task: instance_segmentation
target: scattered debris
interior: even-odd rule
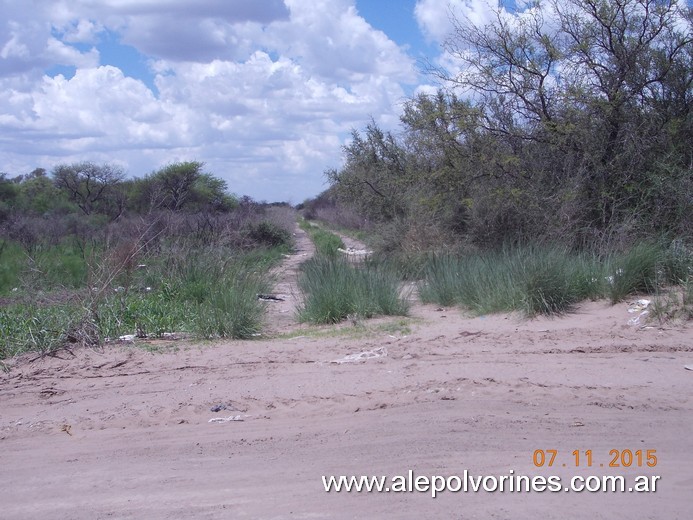
[[[630,304],[628,310],[629,313],[633,313],[641,311],[647,309],[651,302],[650,300],[646,299],[641,299]]]
[[[150,336],[140,331],[140,333],[123,335],[115,339],[109,338],[108,337],[104,339],[104,342],[108,343],[112,341],[127,342],[133,342],[137,339],[160,339],[177,340],[186,338],[186,333],[165,332],[155,335]]]
[[[650,300],[646,299],[641,299],[630,304],[628,310],[629,313],[633,313],[640,312],[639,315],[628,320],[629,325],[637,326],[641,325],[640,319],[648,316],[650,311],[647,309],[651,302]]]
[[[276,302],[285,301],[285,298],[281,297],[280,295],[264,294],[257,294],[257,296],[258,300],[265,301],[272,301]]]
[[[210,423],[223,423],[235,421],[244,421],[244,419],[242,415],[237,415],[235,416],[230,416],[226,418],[213,418],[208,421]]]
[[[380,347],[375,349],[368,351],[361,352],[356,354],[350,354],[340,359],[331,361],[331,363],[340,364],[347,363],[351,363],[365,361],[369,359],[377,358],[387,356],[387,347]]]
[[[372,254],[372,251],[367,250],[363,249],[356,249],[349,247],[345,248],[347,249],[340,248],[336,249],[340,252],[348,256],[367,256]]]
[[[693,365],[686,365],[683,367],[687,370],[693,371]]]
[[[71,436],[72,436],[71,429],[71,425],[67,424],[63,424],[61,427],[61,431],[66,433]]]

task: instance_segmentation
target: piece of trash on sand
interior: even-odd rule
[[[331,363],[341,364],[346,363],[351,363],[365,361],[369,359],[377,358],[387,356],[387,347],[380,347],[369,351],[364,351],[359,353],[347,355],[340,359],[331,361]]]
[[[649,315],[649,311],[646,310],[642,312],[637,316],[628,320],[628,325],[639,326],[640,324],[640,319],[643,318],[647,317]]]
[[[337,248],[338,251],[348,256],[367,256],[372,254],[372,251],[361,249],[361,250],[348,247],[346,249],[342,248]]]
[[[628,312],[633,313],[645,310],[650,305],[651,301],[647,299],[641,299],[629,304]]]
[[[633,313],[640,312],[639,315],[628,320],[629,325],[637,326],[641,326],[641,318],[645,318],[649,315],[650,311],[647,309],[651,303],[651,300],[645,299],[641,299],[629,304],[628,312]]]
[[[687,370],[693,371],[693,365],[686,365],[683,367]]]
[[[237,421],[244,421],[244,419],[242,415],[237,415],[235,416],[230,416],[226,418],[213,418],[208,421],[210,423],[223,423]]]
[[[263,301],[271,301],[276,302],[285,301],[285,298],[281,296],[283,295],[263,294],[257,294],[257,296],[258,300]]]

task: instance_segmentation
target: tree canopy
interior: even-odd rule
[[[442,84],[437,95],[417,95],[406,103],[401,120],[403,130],[396,139],[372,123],[361,133],[355,131],[351,143],[344,148],[344,167],[326,173],[339,199],[382,223],[400,222],[392,239],[413,233],[421,239],[437,230],[441,236],[485,244],[534,239],[562,240],[578,247],[639,236],[666,233],[691,237],[693,189],[693,17],[691,9],[677,0],[551,0],[533,2],[521,12],[511,13],[499,7],[489,25],[477,25],[467,18],[453,18],[453,31],[443,46],[449,58],[447,68],[430,65],[427,70]]]

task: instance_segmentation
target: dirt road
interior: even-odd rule
[[[595,302],[564,318],[525,321],[513,316],[463,317],[458,310],[415,305],[410,319],[377,319],[358,326],[314,327],[287,326],[287,334],[279,334],[289,312],[270,311],[275,339],[196,345],[164,341],[148,347],[118,345],[33,361],[17,360],[9,374],[0,375],[0,518],[9,519],[377,518],[540,519],[689,519],[693,484],[693,373],[693,337],[689,326],[641,329],[628,324],[627,306]],[[505,475],[560,476],[565,486],[573,476],[623,475],[630,486],[637,475],[660,476],[655,493],[501,492],[442,492],[434,500],[429,492],[325,493],[321,476],[336,475],[407,476],[410,469],[415,476],[501,476]],[[535,467],[534,450],[558,450],[553,467]],[[656,467],[639,466],[637,451],[655,450]],[[608,467],[618,449],[620,464],[626,449],[635,455],[629,467]],[[592,451],[592,467],[586,467],[586,449]],[[580,467],[575,467],[574,450],[580,450]]]

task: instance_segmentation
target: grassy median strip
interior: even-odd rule
[[[345,249],[345,245],[342,239],[337,235],[320,227],[316,224],[303,219],[299,222],[299,226],[308,233],[316,248],[317,255],[330,256],[338,255],[338,249]]]
[[[348,318],[368,318],[378,315],[407,315],[409,307],[408,302],[399,293],[399,276],[381,267],[370,264],[351,265],[345,258],[337,256],[318,255],[303,264],[299,284],[305,298],[304,304],[299,311],[299,319],[304,322],[310,322],[319,324],[336,323]]]

